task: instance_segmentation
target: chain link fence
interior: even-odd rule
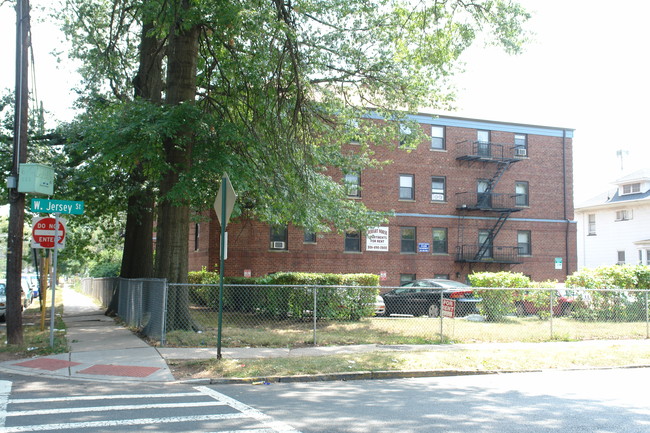
[[[312,345],[381,344],[385,345],[453,343],[567,341],[602,339],[650,339],[649,292],[644,290],[540,289],[500,289],[472,288],[461,293],[450,291],[440,297],[440,289],[381,288],[384,297],[377,296],[379,287],[288,286],[232,285],[226,284],[223,291],[222,347],[298,347]],[[219,316],[219,285],[167,284],[162,280],[84,279],[84,292],[100,300],[107,306],[115,285],[119,287],[118,316],[128,324],[163,345],[178,347],[216,347]]]
[[[119,318],[129,327],[137,329],[144,336],[164,344],[166,331],[167,292],[167,284],[165,279],[136,279],[114,278],[84,278],[81,287],[83,293],[99,301],[103,308],[112,309]]]

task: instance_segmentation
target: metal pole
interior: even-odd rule
[[[552,341],[553,337],[553,297],[554,291],[550,289],[549,294],[549,302],[550,322],[550,338]]]
[[[222,359],[221,349],[222,331],[223,301],[223,289],[224,267],[225,236],[226,214],[226,178],[225,174],[222,178],[221,191],[222,195],[221,212],[221,225],[220,248],[220,263],[219,270],[220,274],[219,285],[219,301],[218,324],[217,347],[217,359]]]
[[[317,324],[317,287],[313,287],[313,299],[314,303],[313,314],[313,343],[315,347],[317,343],[316,337],[317,339],[317,334],[316,330]]]
[[[650,338],[650,327],[649,314],[648,295],[648,290],[646,290],[645,293],[645,303],[646,323],[646,339]]]
[[[50,347],[54,348],[54,333],[55,311],[55,297],[56,289],[57,267],[58,246],[59,230],[58,231],[59,223],[59,213],[55,213],[54,245],[53,250],[53,260],[51,281],[52,297],[51,301],[50,322]]]
[[[444,293],[443,289],[441,289],[440,294],[439,317],[440,315],[440,342],[442,345],[443,341],[443,312],[442,314],[443,308],[443,303]]]

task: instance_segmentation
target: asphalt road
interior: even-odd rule
[[[647,389],[650,378],[650,369],[616,369],[597,371],[553,372],[366,381],[294,383],[263,385],[134,384],[93,382],[0,374],[0,432],[47,431],[83,432],[213,432],[230,433],[401,432],[489,433],[536,432],[642,433],[650,432],[650,407]]]

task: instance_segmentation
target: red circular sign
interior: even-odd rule
[[[54,248],[55,227],[56,219],[51,217],[47,217],[36,221],[33,227],[32,232],[33,238],[35,243],[40,244],[42,248]],[[62,221],[59,221],[58,228],[58,244],[63,244],[65,237],[65,227]]]

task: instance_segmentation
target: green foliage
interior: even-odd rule
[[[474,291],[475,295],[483,299],[479,306],[481,314],[485,316],[488,321],[500,321],[505,316],[514,312],[515,305],[514,302],[516,293],[511,290],[483,290],[479,289]],[[468,278],[472,287],[491,288],[523,288],[530,287],[530,279],[521,273],[502,272],[494,273],[485,272],[469,274]]]
[[[110,261],[102,261],[93,265],[89,270],[89,276],[93,278],[114,277],[119,276],[120,266],[120,262]]]
[[[224,311],[255,313],[270,317],[285,318],[312,318],[314,306],[314,290],[316,291],[317,317],[344,320],[358,320],[362,317],[371,316],[374,312],[374,303],[378,292],[379,276],[370,274],[325,274],[303,273],[277,273],[260,278],[224,278]],[[197,285],[191,287],[191,297],[207,307],[218,308],[218,292],[219,274],[215,272],[204,271],[190,272],[189,283]]]
[[[588,321],[595,321],[599,320],[610,321],[644,320],[647,308],[646,291],[650,290],[650,266],[620,266],[616,265],[593,268],[585,268],[569,276],[566,281],[567,287],[576,288],[579,299],[574,305],[572,316],[578,319]],[[582,291],[578,289],[607,289]]]

